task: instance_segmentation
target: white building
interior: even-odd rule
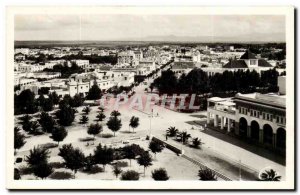
[[[30,49],[28,48],[16,48],[15,50],[15,54],[20,53],[26,55],[28,55],[30,51]]]
[[[41,65],[33,64],[35,65],[31,64],[29,64],[21,63],[23,64],[19,64],[18,67],[18,71],[23,72],[37,72],[42,71],[45,67]]]
[[[215,68],[209,67],[202,68],[203,71],[207,72],[208,75],[211,76],[217,73],[221,73],[225,71],[233,71],[244,70],[242,71],[250,70],[250,71],[254,70],[260,74],[263,71],[269,70],[273,68],[273,66],[263,59],[257,59],[254,54],[248,50],[238,59],[229,60],[229,62],[222,67]]]
[[[286,96],[279,94],[262,94],[258,93],[244,94],[237,93],[234,99],[227,99],[216,97],[208,98],[207,121],[208,126],[212,126],[215,128],[219,128],[230,133],[232,132],[243,139],[247,139],[253,143],[256,143],[283,153],[285,152],[286,140]],[[279,91],[284,91],[284,89],[280,89]],[[282,78],[278,77],[280,81]]]
[[[84,69],[89,65],[89,60],[71,60],[71,63],[75,63],[80,67]]]

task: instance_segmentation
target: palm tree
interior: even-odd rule
[[[104,110],[104,107],[100,106],[99,108],[98,106],[98,110],[101,112],[104,112],[105,108]]]
[[[280,181],[281,177],[281,176],[278,175],[275,170],[271,169],[269,170],[265,170],[265,172],[261,173],[260,176],[260,180],[263,181]]]
[[[174,127],[169,127],[166,131],[168,136],[171,137],[173,137],[177,135],[178,131],[178,129]]]
[[[195,148],[199,148],[199,146],[200,146],[204,143],[200,141],[202,140],[198,138],[193,138],[192,142],[192,146]]]
[[[179,135],[180,138],[184,145],[186,143],[191,136],[192,135],[188,134],[185,130],[184,132],[180,132]]]
[[[86,124],[88,121],[88,117],[84,115],[82,115],[82,117],[80,119],[80,123],[82,124]]]
[[[104,113],[103,112],[99,112],[97,116],[95,117],[99,120],[97,121],[103,121],[106,117]]]
[[[91,111],[90,107],[86,106],[87,107],[84,107],[82,111],[86,114],[89,114],[90,110]]]
[[[118,165],[114,165],[113,168],[113,172],[116,177],[117,179],[118,177],[122,172],[122,170]]]

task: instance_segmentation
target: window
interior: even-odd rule
[[[256,65],[256,60],[250,60],[250,65]]]

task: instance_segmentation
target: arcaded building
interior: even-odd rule
[[[285,152],[286,142],[286,99],[285,92],[280,89],[281,93],[260,94],[260,93],[243,94],[237,93],[234,98],[225,98],[213,97],[208,99],[207,118],[207,123],[208,125],[234,134],[242,139],[250,141],[259,145],[274,149],[281,152]],[[281,77],[281,83],[286,77]]]

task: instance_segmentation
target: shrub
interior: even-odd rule
[[[53,167],[51,168],[58,169],[63,168],[66,166],[61,162],[50,162],[49,165]]]
[[[100,137],[105,138],[109,138],[113,137],[113,135],[109,133],[104,133],[106,134],[101,134]]]
[[[75,178],[74,175],[68,172],[67,172],[61,171],[63,172],[55,172],[50,175],[49,178],[56,180],[62,180],[69,179],[73,179]]]
[[[124,161],[118,161],[112,164],[115,165],[119,167],[128,167],[128,162]]]
[[[213,181],[217,180],[217,176],[216,178],[215,173],[213,173],[213,171],[207,168],[203,169],[200,169],[198,173],[198,175],[200,179],[200,180],[205,181]]]
[[[121,175],[121,180],[139,180],[139,173],[133,170],[129,170],[125,172]]]
[[[157,181],[165,181],[169,179],[169,177],[165,169],[163,168],[158,168],[160,169],[155,169],[152,173],[152,178]]]

